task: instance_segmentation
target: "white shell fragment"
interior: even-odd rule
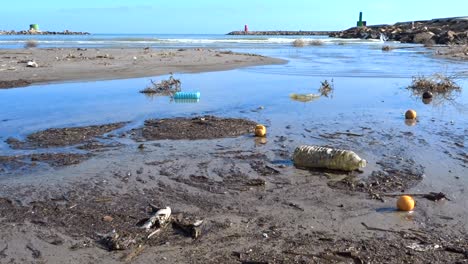
[[[28,61],[27,63],[27,67],[32,67],[37,68],[38,66],[38,64],[34,61]]]
[[[171,215],[171,208],[169,207],[165,207],[167,208],[160,209],[153,214],[141,227],[147,230],[151,229],[151,228],[157,224],[158,226],[159,227],[164,226],[169,219]]]

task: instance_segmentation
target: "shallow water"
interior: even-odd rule
[[[283,135],[294,141],[290,145],[309,144],[328,144],[353,149],[369,161],[369,172],[383,155],[402,155],[425,167],[426,180],[418,188],[443,191],[467,197],[463,186],[468,186],[468,176],[465,163],[455,157],[460,157],[467,152],[466,139],[468,124],[468,94],[465,89],[452,101],[435,100],[427,105],[404,88],[411,83],[411,76],[440,72],[458,76],[458,84],[466,88],[468,84],[468,63],[432,58],[423,47],[390,43],[401,48],[386,53],[381,50],[383,44],[374,42],[338,44],[334,43],[296,48],[284,44],[264,47],[249,42],[248,46],[234,45],[236,51],[248,52],[287,59],[287,64],[252,67],[229,71],[193,74],[176,74],[175,78],[180,78],[183,91],[201,91],[201,100],[196,103],[179,103],[171,101],[168,97],[148,97],[138,92],[148,84],[150,78],[41,85],[0,91],[0,155],[21,154],[29,151],[11,150],[4,141],[9,137],[23,138],[30,133],[52,127],[81,126],[123,121],[132,121],[125,129],[141,126],[145,119],[209,114],[223,116],[248,118],[267,125],[270,138]],[[322,97],[307,103],[290,100],[289,93],[316,93],[321,81],[333,79],[335,90],[331,98]],[[361,133],[369,127],[375,134],[366,134],[363,138],[338,141],[328,141],[319,134],[348,131]],[[411,108],[418,112],[418,122],[412,126],[404,123],[404,112]],[[151,79],[160,80],[168,76],[159,76]],[[207,46],[215,49],[219,42]]]

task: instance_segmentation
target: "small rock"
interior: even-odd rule
[[[101,219],[105,222],[112,222],[113,221],[113,217],[112,217],[108,215],[105,216]]]
[[[138,149],[144,149],[145,148],[144,144],[139,144]]]
[[[262,236],[265,238],[269,238],[268,234],[267,233],[263,233]]]

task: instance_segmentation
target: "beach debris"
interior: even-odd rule
[[[430,193],[425,193],[407,194],[408,195],[414,197],[420,197],[433,201],[439,201],[444,199],[448,201],[452,201],[444,193],[440,192],[428,192]],[[398,197],[402,195],[400,194],[382,194],[383,196],[392,197]]]
[[[416,96],[427,96],[422,98],[440,97],[446,100],[453,100],[456,93],[461,93],[461,88],[455,81],[455,76],[447,76],[441,73],[437,73],[430,76],[419,76],[413,77],[412,82],[407,88],[409,90]]]
[[[417,115],[416,111],[411,109],[410,109],[406,111],[405,115],[405,119],[409,119],[412,120],[416,119]]]
[[[38,67],[38,65],[33,59],[32,61],[28,61],[27,63],[27,67],[31,67],[36,68]]]
[[[158,210],[140,227],[147,230],[148,230],[156,226],[157,228],[161,228],[166,226],[171,215],[171,209],[170,207],[166,207]]]
[[[199,238],[202,234],[202,226],[204,222],[204,220],[198,219],[196,219],[192,217],[187,217],[181,214],[176,215],[178,216],[173,217],[172,222],[173,226],[178,229],[182,231],[187,235],[195,239]]]
[[[336,149],[326,147],[316,146],[311,146],[303,145],[296,148],[293,155],[293,159],[294,165],[298,167],[311,168],[324,168],[337,170],[350,171],[365,167],[367,163],[366,160],[360,158],[357,154],[352,151],[348,150]]]
[[[151,84],[152,85],[145,88],[145,89],[140,91],[140,93],[151,94],[157,94],[165,96],[169,96],[173,97],[176,93],[181,91],[181,83],[179,79],[175,79],[172,74],[171,74],[169,78],[167,80],[163,80],[158,83],[156,83],[152,80],[150,80]]]
[[[325,81],[321,82],[320,88],[318,90],[321,96],[323,96],[328,97],[332,95],[334,90],[334,81],[332,78],[330,82],[327,81],[329,80],[323,80]]]
[[[438,201],[444,199],[450,201],[451,201],[444,193],[440,192],[439,193],[433,192],[431,192],[427,194],[422,195],[424,196],[422,197],[432,201]]]
[[[106,234],[102,234],[96,233],[96,234],[99,238],[98,243],[103,246],[108,250],[110,251],[119,250],[124,250],[130,247],[131,245],[136,243],[137,242],[133,239],[125,239],[118,234],[114,228],[113,230]]]
[[[175,98],[173,99],[187,99],[196,100],[200,99],[200,92],[176,92],[173,97]]]
[[[251,179],[246,182],[246,185],[251,186],[264,186],[266,185],[266,181],[262,179],[258,178],[256,179]]]
[[[288,96],[293,100],[303,102],[308,102],[319,98],[320,96],[321,95],[313,94],[299,94],[293,93]]]
[[[402,197],[401,195],[397,201],[396,205],[399,211],[411,211],[414,209],[415,203],[414,198],[408,195],[403,195]]]
[[[256,124],[255,131],[255,136],[258,137],[265,137],[266,135],[266,127],[264,125],[258,124],[257,126]]]
[[[420,252],[425,252],[429,250],[437,249],[441,248],[441,246],[437,244],[432,245],[430,244],[422,244],[415,242],[406,246],[407,248]]]

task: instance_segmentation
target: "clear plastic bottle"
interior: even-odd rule
[[[310,146],[304,145],[296,148],[296,149],[293,155],[293,161],[295,165],[299,167],[312,168],[325,168],[337,170],[350,171],[365,167],[367,164],[366,160],[362,159],[355,153],[353,151],[329,148],[328,147],[314,146]]]

